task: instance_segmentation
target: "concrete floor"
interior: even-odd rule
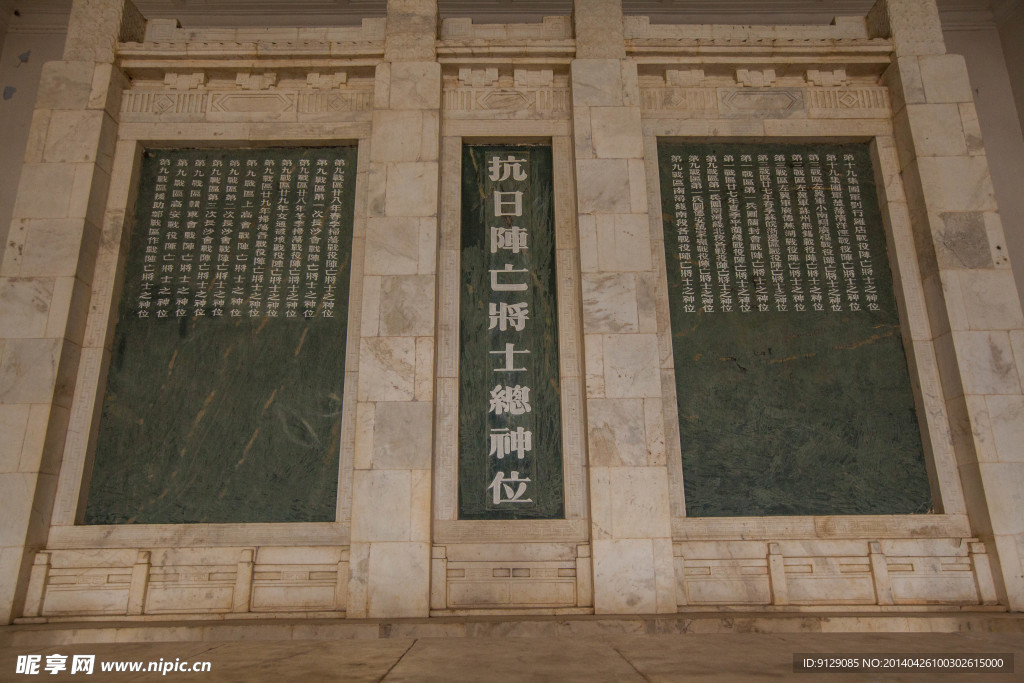
[[[0,681],[58,680],[141,681],[384,681],[762,681],[856,681],[1024,681],[1024,632],[982,633],[741,633],[731,632],[634,635],[562,632],[554,637],[520,636],[513,627],[504,636],[493,633],[480,637],[403,637],[399,635],[372,638],[262,639],[274,635],[273,626],[265,633],[247,626],[237,634],[245,640],[156,642],[88,643],[73,629],[37,631],[35,637],[12,644],[21,629],[12,626],[0,630]],[[902,653],[967,654],[1014,654],[1016,673],[966,673],[825,674],[793,673],[794,652],[875,654]],[[95,674],[50,674],[40,667],[40,676],[16,675],[17,656],[30,654],[46,655],[96,654]],[[210,661],[210,673],[101,673],[100,664],[105,661],[156,661]],[[63,639],[76,644],[57,644]]]

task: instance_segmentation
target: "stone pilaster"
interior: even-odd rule
[[[579,59],[572,61],[571,78],[580,240],[587,383],[587,408],[595,612],[600,613],[651,613],[676,611],[668,487],[661,400],[660,357],[655,319],[648,307],[656,271],[651,246],[636,63],[626,61],[620,0],[579,0],[574,8]]]
[[[430,588],[430,521],[436,271],[438,223],[441,69],[434,59],[437,16],[436,0],[388,0],[385,62],[377,66],[370,164],[359,368],[356,446],[353,485],[351,568],[348,615],[352,617],[427,617]]]
[[[4,500],[5,519],[0,529],[0,622],[18,615],[35,551],[46,542],[91,291],[92,271],[104,214],[124,76],[113,66],[116,41],[141,39],[145,21],[128,0],[74,0],[63,61],[45,64],[0,276],[0,470],[0,499]]]
[[[964,59],[945,52],[935,0],[881,0],[872,10],[867,21],[874,35],[893,39],[895,59],[884,77],[892,95],[897,149],[906,193],[907,207],[900,207],[900,198],[888,197],[891,210],[911,217],[931,323],[933,341],[957,453],[958,465],[973,531],[989,545],[1000,599],[1016,610],[1024,609],[1024,519],[1020,512],[1024,497],[1024,335],[1020,304],[1010,266]]]

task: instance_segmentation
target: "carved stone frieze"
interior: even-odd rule
[[[444,100],[444,108],[451,113],[473,112],[478,113],[488,113],[533,112],[550,116],[563,117],[568,116],[569,106],[569,90],[562,88],[508,88],[496,87],[490,88],[460,87],[446,90]]]
[[[201,120],[208,114],[265,114],[270,115],[286,113],[307,114],[321,114],[370,111],[373,98],[372,91],[364,89],[335,89],[310,91],[278,90],[226,92],[222,91],[184,91],[173,90],[151,91],[136,90],[126,92],[122,104],[122,114],[126,116],[126,120],[175,120],[183,117]]]

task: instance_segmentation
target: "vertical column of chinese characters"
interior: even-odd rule
[[[287,206],[279,207],[273,220],[273,232],[270,271],[267,290],[266,313],[267,317],[277,317],[280,311],[283,276],[286,258],[287,226]],[[274,207],[274,190],[276,178],[276,163],[271,158],[264,161],[260,200],[263,208],[272,211]]]
[[[158,267],[158,254],[162,236],[166,230],[165,218],[167,214],[167,200],[169,176],[173,171],[170,158],[161,158],[153,196],[149,224],[147,228],[142,270],[139,285],[139,290],[136,302],[136,315],[140,318],[148,318],[151,314]]]
[[[215,241],[216,241],[216,215],[204,219],[202,214],[203,192],[206,185],[207,167],[207,158],[195,158],[192,165],[192,175],[186,194],[186,227],[197,231],[200,245],[196,276],[196,284],[193,302],[193,316],[198,317],[205,316],[208,300],[211,290]]]
[[[323,317],[330,318],[334,316],[336,301],[336,291],[339,265],[339,244],[341,229],[342,201],[342,195],[345,185],[345,159],[335,159],[331,185],[331,202],[328,210],[327,223],[327,239],[325,265],[326,269],[323,278],[323,288],[321,300],[321,309]],[[321,221],[324,211],[321,205],[320,211]]]
[[[789,174],[785,154],[776,154],[773,158],[780,213],[790,285],[790,291],[794,311],[803,312],[807,310],[807,301],[801,269],[801,256],[796,223],[793,208]]]
[[[857,247],[857,260],[859,267],[865,302],[869,311],[879,311],[880,307],[877,287],[875,281],[872,256],[869,243],[862,199],[859,176],[856,165],[855,156],[851,154],[845,154],[844,159],[847,191],[849,196],[850,211],[854,228],[854,237]]]
[[[230,217],[220,211],[220,205],[223,177],[223,159],[211,158],[209,162],[205,200],[203,208],[204,220],[204,227],[212,226],[216,229],[215,244],[215,257],[211,316],[223,317],[227,304],[228,292],[231,269],[231,257],[236,216],[232,213]]]
[[[168,225],[163,232],[158,269],[156,276],[156,292],[154,312],[157,318],[169,318],[173,299],[174,271],[178,256],[179,239],[180,235],[179,231]],[[162,194],[166,195],[166,179],[163,183],[165,190]],[[167,167],[161,166],[161,172]],[[158,177],[157,186],[161,184]]]
[[[289,318],[298,317],[303,275],[304,244],[306,229],[305,216],[300,213],[294,213],[291,208],[290,191],[295,175],[295,165],[291,159],[282,159],[281,164],[281,174],[278,189],[278,223],[283,219],[292,224],[288,242],[287,277],[285,292],[285,317]],[[314,178],[314,194],[320,188],[322,193],[326,179],[319,175]]]
[[[856,275],[852,241],[850,235],[847,208],[845,204],[838,157],[835,153],[828,153],[826,159],[828,174],[828,182],[835,220],[840,262],[845,289],[848,311],[862,311],[861,301],[860,284]]]
[[[237,242],[231,258],[229,314],[233,318],[243,317],[243,309],[246,305],[249,262],[251,255],[253,220],[253,211],[241,208],[239,201],[239,187],[241,163],[238,159],[227,160],[223,202],[223,214],[225,223],[237,221]]]
[[[179,178],[175,170],[174,185],[171,190],[167,227],[168,232],[180,233],[181,239],[177,262],[172,265],[172,271],[175,275],[174,303],[175,307],[175,317],[184,318],[188,316],[188,307],[192,302],[193,293],[192,289],[197,250],[199,243],[197,225],[181,224],[186,178]],[[161,159],[161,170],[165,160],[170,164],[170,159]]]
[[[758,195],[755,180],[755,167],[752,155],[741,155],[740,160],[742,196],[747,237],[750,247],[750,254],[751,272],[754,282],[754,294],[758,312],[769,312],[770,301],[762,239]]]
[[[842,312],[842,303],[839,279],[832,239],[824,181],[818,154],[812,154],[807,156],[810,166],[810,180],[815,207],[815,216],[818,228],[818,236],[828,295],[829,309],[834,312]]]
[[[711,225],[714,248],[716,279],[720,308],[722,312],[728,313],[732,312],[734,303],[731,287],[731,281],[726,243],[726,238],[718,159],[717,154],[707,154],[705,158],[706,162],[706,178],[709,197],[709,205],[711,217]]]
[[[686,169],[684,157],[674,154],[671,158],[671,178],[674,207],[674,217],[676,229],[676,249],[679,262],[680,284],[680,298],[686,312],[691,313],[696,312],[696,297],[693,279],[693,269],[692,240],[689,220],[686,187]]]
[[[700,156],[691,154],[688,158],[689,172],[688,176],[696,246],[698,272],[701,291],[701,311],[707,313],[715,312],[712,277],[710,267],[709,241],[706,220],[706,209],[703,193],[704,184]]]
[[[260,317],[263,312],[263,300],[270,235],[271,212],[269,203],[260,200],[256,216],[256,236],[254,245],[250,283],[249,317]],[[256,159],[245,159],[244,177],[242,183],[242,197],[241,204],[243,213],[251,216],[256,208],[259,163]],[[272,185],[272,176],[264,176],[260,187]]]
[[[528,467],[527,454],[533,449],[533,433],[519,424],[521,416],[531,412],[530,387],[524,384],[509,384],[514,373],[526,372],[530,349],[516,347],[515,341],[507,342],[508,338],[517,339],[526,328],[529,317],[529,302],[513,300],[528,297],[530,274],[529,268],[516,268],[524,261],[529,245],[528,231],[514,222],[523,215],[524,190],[520,189],[498,190],[498,182],[504,188],[528,187],[528,159],[509,154],[505,158],[495,154],[488,158],[488,178],[491,182],[494,222],[489,228],[488,243],[491,261],[505,261],[503,268],[489,269],[491,300],[488,304],[488,330],[495,331],[491,333],[492,344],[496,341],[502,349],[488,352],[497,359],[497,366],[492,366],[498,382],[490,392],[488,412],[496,417],[507,416],[504,420],[494,420],[505,427],[490,427],[488,457],[498,461],[494,477],[487,486],[494,506],[534,503],[526,494],[530,478],[520,474]],[[505,297],[514,301],[501,301]]]
[[[804,164],[803,154],[793,154],[790,156],[793,178],[793,185],[796,193],[800,228],[808,287],[808,293],[812,309],[817,312],[824,311],[824,296],[821,284],[821,276],[817,253],[817,244],[811,215],[809,191]]]
[[[740,312],[747,313],[752,311],[752,303],[750,285],[750,278],[743,229],[743,218],[739,198],[737,173],[735,165],[735,156],[731,154],[725,154],[722,160],[722,169],[726,195],[728,224],[730,229],[730,243],[733,256],[733,268],[737,301]]]
[[[303,301],[303,318],[311,318],[316,315],[318,303],[317,298],[320,278],[321,256],[320,250],[322,237],[323,210],[315,214],[310,214],[310,220],[307,221],[309,236],[305,257],[305,267]],[[310,172],[311,161],[307,158],[300,158],[299,163],[295,196],[296,212],[305,216],[309,209],[308,180]],[[321,172],[328,167],[328,160],[320,158],[316,162],[316,181],[322,177]],[[298,182],[303,182],[303,178],[307,184],[304,188],[298,186]]]
[[[761,189],[761,198],[763,210],[763,218],[768,255],[768,264],[771,283],[772,301],[777,312],[785,312],[789,310],[789,300],[786,286],[785,277],[779,233],[777,201],[772,182],[772,172],[769,155],[762,154],[757,156],[758,183]]]

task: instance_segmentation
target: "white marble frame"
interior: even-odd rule
[[[583,412],[582,327],[578,233],[576,222],[573,144],[568,121],[445,121],[442,139],[441,162],[441,230],[439,266],[437,389],[435,409],[434,520],[434,544],[488,542],[533,542],[550,541],[584,543],[589,539],[585,425]],[[464,143],[522,144],[535,142],[552,144],[554,198],[559,360],[560,370],[565,520],[459,520],[457,510],[458,472],[458,371],[461,202],[461,156]]]
[[[342,122],[332,126],[282,123],[128,123],[120,125],[103,225],[102,246],[97,257],[85,337],[50,527],[47,549],[274,545],[279,546],[348,545],[350,532],[356,396],[358,369],[361,306],[350,304],[362,299],[370,129],[370,122]],[[336,517],[334,522],[116,525],[76,525],[83,511],[110,356],[109,345],[114,329],[126,257],[126,228],[130,226],[141,165],[142,150],[148,147],[218,147],[325,146],[357,143],[356,187],[344,387]]]
[[[895,146],[891,121],[884,119],[856,120],[783,121],[759,120],[756,132],[751,130],[753,122],[720,119],[700,120],[644,117],[643,124],[652,254],[658,273],[659,344],[666,362],[661,369],[669,471],[673,537],[674,541],[722,539],[771,540],[818,538],[935,538],[971,536],[962,486],[959,478],[928,317]],[[870,142],[870,145],[903,336],[921,432],[935,514],[922,515],[862,515],[690,518],[686,516],[670,326],[657,149],[659,139],[687,141],[784,142]]]

